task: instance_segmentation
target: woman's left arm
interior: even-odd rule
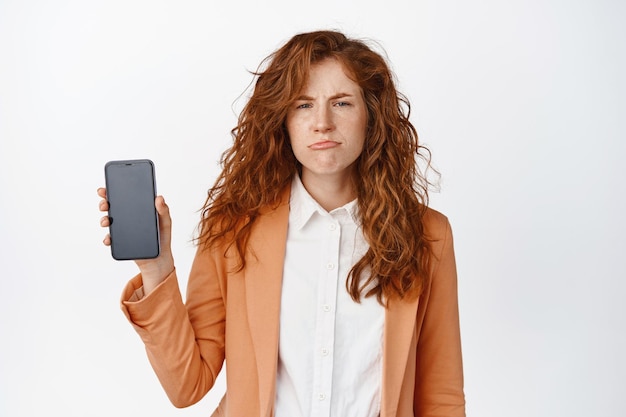
[[[465,404],[459,316],[456,266],[451,228],[447,218],[437,213],[437,230],[443,231],[437,234],[442,238],[433,243],[434,266],[432,275],[421,296],[418,317],[418,325],[421,318],[421,326],[417,346],[414,403],[414,413],[416,417],[465,417]]]

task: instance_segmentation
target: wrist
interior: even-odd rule
[[[140,265],[143,287],[145,295],[149,294],[153,290],[169,276],[173,273],[175,269],[173,259],[164,262],[160,262],[155,265]]]

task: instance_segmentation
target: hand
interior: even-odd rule
[[[174,262],[171,250],[171,219],[168,206],[162,196],[155,197],[155,207],[159,216],[160,242],[160,254],[157,258],[137,260],[134,261],[139,268],[142,276],[144,291],[146,295],[150,292],[174,271]],[[109,207],[106,197],[106,188],[98,188],[97,193],[102,199],[99,204],[99,210],[102,212],[107,212]],[[110,224],[108,215],[101,218],[100,223],[101,227],[109,227]],[[102,242],[107,246],[111,246],[111,238],[108,232]]]

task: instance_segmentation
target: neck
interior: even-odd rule
[[[320,176],[304,171],[301,177],[302,182],[308,193],[327,211],[331,211],[348,203],[354,200],[357,196],[352,176],[342,175],[336,175]]]

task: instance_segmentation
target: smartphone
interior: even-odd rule
[[[110,161],[105,164],[105,180],[109,207],[108,214],[110,222],[111,250],[112,257],[117,260],[128,260],[156,258],[160,252],[159,228],[158,215],[155,207],[156,187],[154,163],[146,158],[137,160],[128,160]]]

